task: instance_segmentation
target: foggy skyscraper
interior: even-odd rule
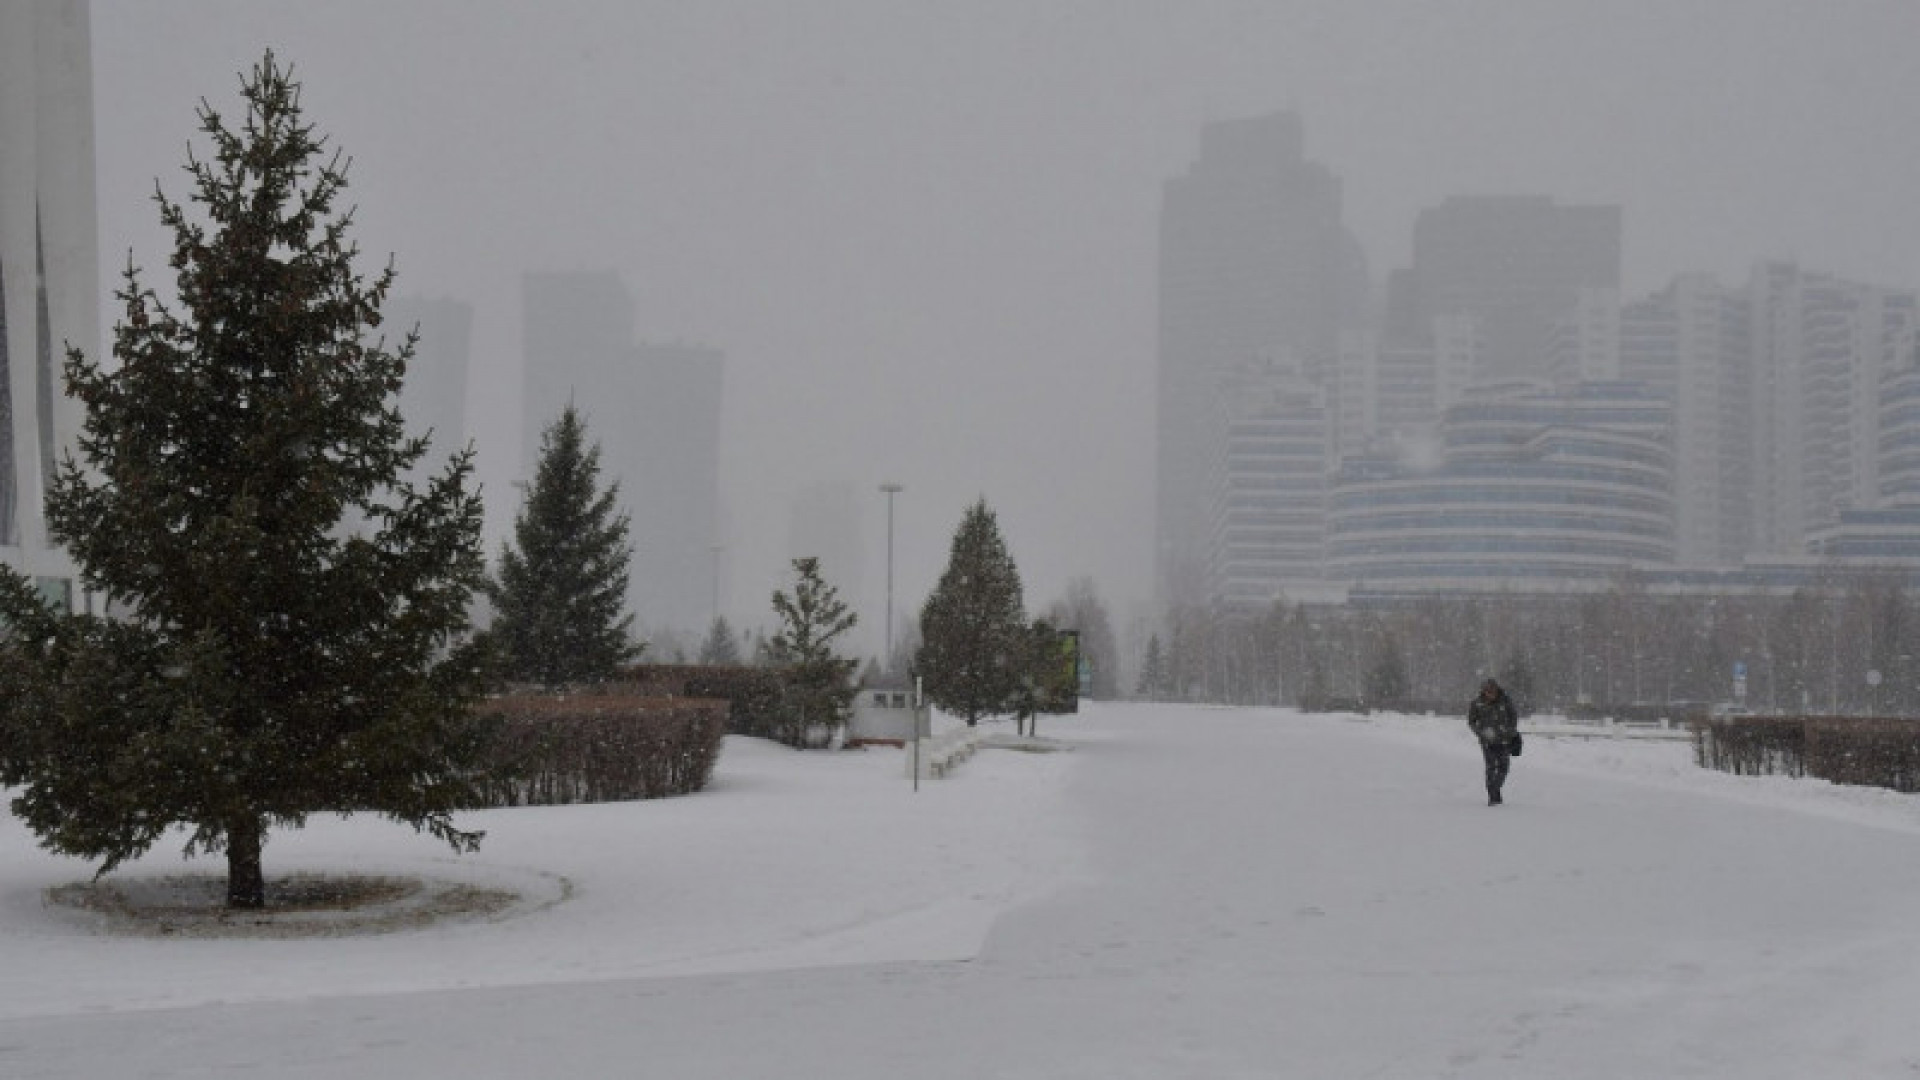
[[[600,445],[601,484],[619,481],[619,505],[630,515],[632,552],[629,598],[639,628],[699,631],[712,617],[714,547],[718,542],[719,429],[724,358],[718,350],[694,345],[636,343],[633,338],[633,301],[616,274],[606,273],[529,273],[525,278],[524,478],[532,478],[541,436],[571,401],[583,418],[589,440]]]
[[[1223,377],[1223,393],[1216,395],[1218,460],[1209,508],[1209,541],[1206,551],[1206,592],[1212,607],[1256,616],[1268,610],[1281,593],[1297,598],[1317,588],[1325,559],[1327,482],[1333,459],[1326,390],[1295,374],[1250,366]]]
[[[50,548],[44,521],[44,493],[58,457],[79,427],[78,405],[63,394],[59,379],[66,344],[99,358],[92,87],[88,8],[77,0],[49,0],[41,3],[0,5],[0,558],[16,569],[43,578],[48,590],[68,590],[73,573],[63,554]]]
[[[1753,551],[1799,555],[1812,532],[1836,523],[1844,511],[1873,509],[1879,499],[1879,429],[1882,380],[1908,362],[1916,322],[1915,292],[1870,285],[1803,270],[1791,262],[1767,262],[1757,265],[1747,287],[1753,386],[1747,424],[1754,462]]]
[[[1203,584],[1221,445],[1221,410],[1214,401],[1228,372],[1247,365],[1321,379],[1334,362],[1341,326],[1352,316],[1364,271],[1357,247],[1341,224],[1341,182],[1327,168],[1304,157],[1302,121],[1290,112],[1211,124],[1202,131],[1199,157],[1187,172],[1165,183],[1160,224],[1157,416],[1157,575],[1162,595],[1189,600]]]
[[[1620,377],[1648,384],[1672,402],[1677,559],[1687,565],[1737,565],[1751,551],[1753,476],[1750,413],[1753,375],[1745,293],[1724,289],[1710,274],[1680,274],[1665,290],[1619,307],[1616,362]]]
[[[1488,382],[1516,378],[1549,379],[1549,344],[1556,324],[1572,315],[1583,290],[1620,288],[1621,212],[1615,206],[1561,206],[1544,196],[1456,196],[1418,214],[1414,231],[1412,268],[1394,274],[1388,330],[1399,341],[1424,341],[1431,335],[1435,318],[1462,314],[1474,317],[1481,343],[1475,381]]]

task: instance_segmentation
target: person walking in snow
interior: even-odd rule
[[[1517,713],[1512,701],[1494,679],[1488,678],[1483,682],[1478,696],[1470,706],[1467,719],[1470,728],[1479,740],[1485,765],[1485,778],[1489,806],[1502,805],[1501,790],[1508,773],[1513,745],[1518,739]]]

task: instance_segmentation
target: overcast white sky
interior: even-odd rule
[[[273,46],[304,80],[309,116],[352,156],[367,264],[394,253],[405,293],[458,297],[476,306],[471,414],[496,531],[512,516],[510,460],[518,445],[519,277],[525,270],[618,269],[636,296],[640,338],[711,343],[728,354],[723,475],[726,611],[749,625],[767,621],[766,594],[781,581],[793,496],[821,485],[849,485],[869,507],[867,558],[844,585],[877,630],[885,561],[881,480],[899,480],[896,595],[913,609],[937,575],[964,505],[983,494],[997,510],[1036,609],[1057,598],[1069,576],[1091,573],[1123,619],[1150,592],[1155,235],[1160,184],[1190,162],[1204,121],[1294,107],[1305,119],[1309,153],[1344,178],[1349,220],[1377,277],[1408,259],[1412,216],[1450,194],[1528,192],[1624,206],[1627,289],[1654,289],[1677,271],[1710,270],[1736,282],[1754,258],[1782,256],[1872,282],[1920,284],[1920,5],[1907,0],[1326,0],[674,2],[93,0],[101,232],[107,283],[129,249],[149,269],[164,269],[165,248],[147,198],[157,175],[176,196],[196,99],[233,107],[238,73]]]

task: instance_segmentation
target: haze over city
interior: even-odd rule
[[[150,196],[155,177],[177,198],[198,99],[233,112],[239,75],[271,46],[305,83],[308,114],[349,156],[368,268],[394,255],[403,294],[456,298],[474,306],[468,417],[487,491],[491,552],[517,507],[522,274],[614,270],[634,296],[636,339],[708,345],[726,354],[721,461],[721,612],[745,626],[766,621],[766,595],[780,583],[808,493],[859,514],[857,565],[840,571],[876,650],[885,558],[883,481],[898,481],[896,608],[911,612],[935,579],[963,507],[981,495],[998,511],[1033,609],[1044,608],[1074,575],[1092,575],[1122,621],[1146,615],[1153,580],[1155,279],[1162,185],[1191,165],[1207,122],[1291,109],[1303,120],[1307,154],[1341,180],[1344,222],[1361,243],[1376,296],[1386,272],[1408,262],[1414,215],[1452,195],[1527,193],[1622,208],[1622,294],[1639,295],[1691,270],[1739,282],[1754,259],[1794,258],[1810,268],[1903,288],[1920,284],[1920,149],[1908,136],[1920,11],[1909,3],[987,3],[960,5],[663,3],[95,3],[92,10],[102,288],[131,253],[157,279],[167,255]]]
[[[1166,1080],[1173,1077],[1920,1077],[1920,397],[1920,73],[1914,0],[1134,0],[824,1],[0,0],[0,796],[0,1071],[10,1076],[596,1076]],[[422,427],[477,450],[485,513],[459,461],[416,463]],[[351,212],[316,131],[352,163]],[[574,407],[606,454],[593,477]],[[393,339],[423,329],[411,367]]]

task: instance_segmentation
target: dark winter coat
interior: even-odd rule
[[[1506,746],[1511,744],[1518,728],[1517,713],[1512,701],[1503,690],[1498,690],[1490,700],[1483,695],[1476,697],[1469,709],[1468,722],[1470,728],[1483,744]]]

